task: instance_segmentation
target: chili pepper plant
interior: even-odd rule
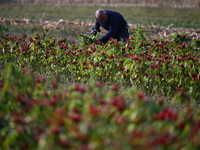
[[[124,43],[111,39],[108,43],[104,44],[100,42],[93,43],[85,41],[81,42],[81,38],[76,41],[71,41],[66,37],[53,37],[48,35],[48,32],[38,33],[31,37],[24,35],[21,37],[12,37],[8,35],[3,35],[0,40],[0,117],[0,149],[89,149],[93,150],[106,149],[199,149],[200,135],[200,119],[198,105],[199,101],[200,77],[200,55],[199,51],[200,41],[189,39],[186,35],[176,34],[168,39],[162,40],[149,38],[145,31],[145,28],[139,27],[134,29],[129,40]],[[157,99],[153,99],[152,95],[157,95]]]

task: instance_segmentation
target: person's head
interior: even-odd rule
[[[107,22],[108,15],[106,14],[105,10],[101,9],[98,9],[95,14],[96,18],[102,22],[105,23]]]

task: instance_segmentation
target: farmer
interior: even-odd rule
[[[108,10],[98,9],[95,14],[96,18],[95,26],[93,27],[91,32],[95,35],[98,33],[96,32],[101,32],[99,28],[101,26],[106,30],[109,32],[98,40],[102,42],[105,43],[111,38],[117,39],[119,41],[126,41],[129,37],[128,26],[126,21],[123,16],[119,13],[114,11]]]

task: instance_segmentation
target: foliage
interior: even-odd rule
[[[100,82],[93,84],[73,84],[69,86],[61,83],[59,75],[49,78],[42,76],[32,75],[25,70],[21,71],[15,65],[8,65],[0,80],[0,100],[1,105],[0,126],[0,147],[3,149],[57,149],[99,149],[158,149],[199,149],[200,132],[199,131],[200,127],[199,114],[199,110],[184,99],[188,99],[184,91],[177,91],[173,100],[186,108],[179,111],[168,105],[161,99],[155,102],[149,100],[145,93],[134,88],[122,88],[116,84],[105,87],[104,83]]]
[[[187,37],[187,35],[185,34],[175,33],[171,38],[175,43],[179,43],[179,44],[184,42],[187,43],[191,43],[192,39]]]
[[[191,98],[198,101],[199,95],[198,91],[199,87],[200,72],[199,67],[199,51],[198,40],[188,40],[183,36],[175,34],[171,39],[165,41],[148,39],[145,35],[144,28],[138,27],[133,33],[132,37],[125,44],[112,39],[106,44],[97,43],[99,44],[91,43],[93,39],[80,37],[77,42],[68,41],[67,37],[57,38],[48,36],[48,32],[40,34],[36,34],[33,38],[28,38],[25,34],[22,38],[5,36],[0,40],[0,46],[2,49],[0,57],[1,59],[0,63],[3,68],[5,68],[7,63],[11,62],[28,69],[33,72],[43,75],[51,75],[55,73],[65,76],[66,81],[73,81],[86,82],[90,78],[90,82],[103,81],[108,82],[112,82],[129,85],[134,84],[146,90],[150,94],[159,93],[171,97],[177,89],[184,89],[188,91]]]
[[[138,26],[133,32],[129,40],[123,43],[111,38],[105,45],[99,42],[93,43],[90,38],[85,38],[81,37],[73,42],[66,37],[61,38],[49,36],[49,30],[42,33],[36,33],[33,37],[29,37],[25,34],[21,37],[3,35],[0,41],[0,65],[1,69],[0,76],[0,145],[1,149],[89,149],[93,150],[104,149],[199,149],[200,133],[200,119],[198,105],[199,101],[200,77],[199,40],[189,40],[183,35],[173,35],[170,40],[149,39],[145,34],[145,28]],[[167,97],[169,101],[159,98],[154,101],[148,95],[157,95],[161,97]]]
[[[85,33],[83,32],[78,38],[78,43],[79,41],[81,46],[82,44],[84,48],[85,45],[89,45],[96,42],[99,36],[98,37],[99,33],[96,38],[96,36],[95,36],[91,33]]]
[[[1,37],[7,33],[8,32],[8,28],[4,27],[6,26],[0,25],[0,37]]]

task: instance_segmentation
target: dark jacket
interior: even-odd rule
[[[119,13],[114,11],[106,10],[105,10],[108,16],[107,22],[106,24],[102,22],[97,19],[96,20],[95,25],[92,29],[94,30],[95,28],[99,33],[100,31],[100,26],[102,26],[105,30],[109,31],[106,35],[101,38],[100,41],[105,42],[106,42],[111,38],[118,38],[117,35],[121,32],[126,29],[127,25],[127,23],[123,16]]]

